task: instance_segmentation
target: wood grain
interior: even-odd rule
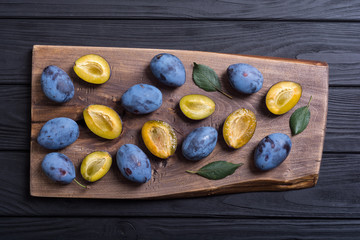
[[[31,100],[31,90],[29,86],[19,85],[0,85],[0,111],[3,113],[1,118],[0,125],[0,150],[28,150],[30,146],[29,142],[30,138],[31,120],[30,116]],[[11,109],[8,108],[11,104]]]
[[[33,44],[52,45],[74,45],[142,48],[158,48],[207,51],[225,53],[232,53],[301,59],[327,62],[329,66],[329,86],[360,86],[358,78],[360,74],[360,29],[357,23],[327,22],[292,22],[282,21],[278,22],[258,21],[198,21],[192,20],[180,21],[170,21],[160,20],[156,21],[136,20],[54,20],[48,19],[44,21],[31,19],[0,19],[1,39],[0,50],[2,57],[0,61],[0,84],[30,84],[31,66],[31,53]]]
[[[326,130],[324,148],[324,152],[331,153],[341,152],[356,153],[360,152],[360,145],[358,144],[360,140],[360,125],[356,123],[360,122],[360,102],[357,100],[360,99],[360,92],[358,88],[329,87],[329,101]],[[0,110],[4,119],[0,123],[0,135],[5,137],[0,138],[0,150],[16,150],[29,151],[30,147],[30,125],[31,87],[27,85],[0,85]],[[11,111],[8,109],[11,101]]]
[[[341,1],[322,0],[301,2],[294,0],[287,1],[275,0],[243,1],[227,0],[215,1],[217,0],[195,1],[190,0],[180,1],[172,1],[160,0],[156,1],[136,0],[138,1],[124,0],[120,1],[116,0],[97,1],[79,0],[75,2],[68,0],[63,0],[60,2],[42,1],[36,1],[36,4],[22,0],[0,3],[0,17],[5,18],[76,18],[96,19],[98,18],[107,19],[190,19],[219,20],[223,19],[230,20],[246,20],[250,19],[265,20],[345,20],[357,21],[360,20],[358,13],[360,9],[359,3],[355,0]]]
[[[16,217],[18,218],[0,219],[0,225],[3,239],[50,239],[60,235],[62,240],[73,239],[101,239],[105,240],[109,239],[146,240],[150,239],[195,240],[204,239],[223,240],[225,236],[228,240],[242,239],[252,240],[256,239],[263,240],[286,240],[290,239],[335,240],[341,239],[348,240],[352,240],[360,234],[359,226],[360,220],[349,220],[345,221],[341,220],[313,219],[282,219],[256,218],[244,219],[212,218],[208,219],[198,218],[96,218],[62,218],[42,217],[34,218]]]
[[[340,91],[331,91],[331,98],[329,98],[329,106],[330,104],[328,115],[327,133],[329,134],[329,138],[325,138],[326,150],[333,152],[355,152],[360,153],[360,148],[359,141],[353,137],[360,135],[360,129],[356,129],[352,128],[356,125],[359,126],[360,116],[360,109],[355,102],[359,102],[360,97],[360,93],[359,88],[341,88]],[[351,132],[352,136],[346,135]],[[344,141],[337,141],[341,139]],[[348,136],[344,138],[344,136]],[[333,143],[337,142],[337,144]]]
[[[32,112],[30,188],[32,196],[96,198],[132,198],[186,197],[235,192],[266,190],[282,190],[315,186],[317,181],[323,146],[327,109],[328,83],[328,68],[326,63],[288,59],[276,59],[191,51],[148,49],[139,49],[88,47],[38,46],[34,46],[33,55],[32,90]],[[119,139],[108,141],[97,138],[85,127],[80,128],[80,137],[75,143],[61,151],[70,157],[78,168],[83,158],[91,152],[98,150],[107,150],[114,156],[118,148],[125,143],[133,143],[144,149],[139,133],[144,122],[155,119],[165,121],[174,127],[180,144],[190,131],[200,126],[211,126],[216,128],[221,135],[221,125],[228,114],[241,107],[251,109],[257,116],[257,130],[251,141],[239,151],[230,151],[221,139],[211,155],[203,160],[195,163],[184,160],[179,151],[171,158],[161,161],[151,157],[153,176],[151,181],[140,186],[128,183],[114,166],[104,179],[91,185],[91,190],[84,190],[72,184],[54,189],[56,184],[47,180],[39,166],[47,151],[36,143],[36,137],[44,122],[55,117],[68,117],[81,122],[83,108],[90,104],[103,104],[118,110],[124,124],[123,133]],[[303,85],[303,94],[299,105],[305,105],[311,95],[313,96],[312,113],[312,120],[306,132],[293,138],[293,144],[298,147],[293,148],[288,160],[275,170],[262,173],[257,172],[252,164],[253,150],[261,139],[270,133],[279,132],[290,134],[287,114],[275,118],[265,108],[263,102],[268,88],[276,82],[290,79]],[[163,106],[154,113],[143,116],[136,116],[126,112],[119,105],[120,97],[128,88],[137,83],[153,84],[161,89],[163,94]],[[40,76],[44,68],[51,64],[57,65],[66,71],[74,79],[76,97],[68,103],[61,105],[52,104],[41,91]],[[187,74],[187,81],[182,87],[175,89],[164,88],[156,82],[148,67],[151,58],[159,52],[168,52],[176,55],[183,61]],[[101,54],[112,65],[112,79],[107,83],[96,87],[78,80],[71,70],[74,61],[79,57],[89,53]],[[225,73],[227,66],[238,62],[245,62],[256,67],[263,73],[265,81],[262,89],[256,94],[248,96],[236,94],[227,83]],[[177,105],[182,96],[197,93],[209,96],[217,103],[217,109],[212,116],[202,121],[193,122],[184,118],[179,111]],[[192,62],[204,64],[212,67],[221,78],[226,90],[235,97],[232,101],[216,92],[208,93],[196,87],[191,79]],[[244,166],[234,174],[224,179],[217,181],[206,180],[196,175],[184,174],[187,169],[197,169],[213,161],[224,159],[236,163],[243,162]]]

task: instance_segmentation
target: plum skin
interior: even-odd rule
[[[133,144],[125,144],[120,147],[116,155],[116,159],[117,165],[122,175],[129,180],[135,182],[140,183],[144,183],[150,180],[152,174],[151,165],[149,159],[145,153],[137,146]]]
[[[160,53],[152,58],[150,64],[150,68],[154,76],[162,83],[168,86],[173,87],[179,87],[184,84],[186,80],[186,76],[185,69],[183,64],[179,58],[171,54],[165,53]]]
[[[64,103],[72,99],[74,95],[74,86],[72,81],[68,75],[65,71],[58,67],[53,65],[48,65],[43,71],[41,78],[41,86],[44,93],[50,100],[60,103]]]
[[[263,82],[263,76],[260,71],[256,68],[248,64],[242,63],[237,63],[239,64],[234,64],[229,66],[227,70],[229,81],[232,87],[236,90],[241,93],[248,94],[256,93],[257,92],[262,88]]]
[[[135,114],[145,114],[150,113],[158,109],[162,104],[162,95],[161,91],[157,88],[151,85],[147,84],[136,84],[128,89],[121,97],[121,103],[124,108],[128,111]]]
[[[291,139],[288,135],[281,133],[274,133],[267,136],[261,140],[255,150],[254,155],[255,165],[258,169],[263,171],[270,170],[277,167],[286,159],[290,152],[292,145]]]
[[[184,141],[182,145],[182,154],[186,159],[194,161],[198,161],[208,156],[214,149],[217,143],[218,133],[215,128],[211,127],[199,127],[194,130],[188,134]]]
[[[53,180],[53,181],[64,184],[68,184],[72,182],[74,180],[75,176],[75,168],[71,160],[65,155],[61,153],[55,152],[46,155],[43,160],[41,164],[41,167],[46,176]]]
[[[42,147],[49,149],[56,150],[64,148],[76,141],[79,136],[79,128],[77,123],[73,120],[69,118],[61,117],[59,118],[55,118],[48,121],[44,124],[40,131],[38,136],[37,141]]]

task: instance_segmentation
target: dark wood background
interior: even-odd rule
[[[342,1],[320,0],[315,1],[279,0],[238,1],[234,0],[184,1],[122,1],[118,0],[98,1],[92,0],[62,1],[39,0],[32,3],[23,0],[5,1],[0,0],[0,230],[0,239],[217,239],[360,239],[360,39],[360,2],[355,0]],[[328,121],[323,156],[318,184],[313,188],[281,192],[257,192],[172,200],[109,200],[38,198],[29,196],[30,89],[31,75],[31,51],[34,44],[180,49],[281,57],[325,61],[330,67]]]

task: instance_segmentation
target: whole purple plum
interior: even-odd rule
[[[41,164],[42,169],[45,174],[51,179],[56,182],[58,182],[64,184],[68,184],[72,182],[74,180],[75,176],[75,168],[71,160],[65,155],[61,153],[55,152],[46,155],[43,160]]]
[[[189,160],[196,161],[200,160],[208,156],[214,149],[217,143],[218,133],[215,128],[211,127],[199,127],[189,133],[183,142],[182,147],[182,153],[185,158]]]
[[[183,64],[179,58],[171,54],[166,53],[162,53],[153,57],[150,63],[150,68],[154,76],[162,83],[168,86],[173,87],[178,87],[184,84],[186,80],[186,76],[185,69]]]
[[[151,85],[147,84],[136,84],[128,89],[121,97],[121,103],[124,108],[128,111],[135,114],[146,114],[154,111],[158,109],[162,104],[162,95],[161,91],[157,88]]]
[[[45,95],[51,100],[59,103],[63,103],[68,101],[73,98],[74,94],[74,86],[72,81],[66,72],[60,68],[54,65],[50,65],[45,68],[41,76],[41,83],[42,89]]]
[[[229,66],[227,70],[228,75],[230,83],[234,89],[241,93],[247,94],[251,94],[257,92],[262,88],[263,82],[263,76],[261,72],[256,68],[248,64],[240,63],[236,64],[234,64]]]
[[[135,182],[140,183],[144,183],[150,180],[152,174],[151,165],[149,160],[147,156],[138,146],[131,144],[125,144],[120,147],[117,153],[116,157],[117,165],[122,175],[129,180]]]
[[[281,133],[274,133],[267,136],[261,140],[255,150],[254,157],[255,165],[258,169],[263,171],[272,169],[278,166],[286,159],[290,152],[292,145],[291,139],[288,135]]]
[[[55,118],[50,120],[45,123],[41,129],[37,138],[37,142],[44,148],[56,150],[64,148],[76,141],[79,136],[79,128],[77,123],[73,119],[62,117],[58,117],[60,118]]]

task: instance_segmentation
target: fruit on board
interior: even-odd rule
[[[263,82],[263,76],[261,72],[256,68],[248,64],[242,63],[237,63],[239,64],[234,64],[229,66],[227,70],[229,80],[232,87],[236,90],[241,93],[248,94],[256,93],[257,92],[262,88]]]
[[[162,95],[161,91],[157,88],[151,85],[147,84],[136,84],[128,89],[121,97],[121,103],[124,108],[128,111],[135,114],[145,114],[150,113],[158,109],[162,104]]]
[[[77,76],[83,80],[90,83],[97,84],[102,84],[109,80],[109,79],[111,75],[111,69],[109,63],[102,57],[98,55],[94,54],[88,54],[77,59],[74,64],[73,69]]]
[[[39,133],[37,138],[37,142],[43,147],[49,149],[56,150],[64,148],[75,142],[79,136],[79,128],[77,123],[73,119],[62,117],[58,117],[60,118],[55,118],[48,121],[43,125]]]
[[[125,144],[120,147],[117,153],[116,157],[117,165],[122,175],[129,180],[135,182],[140,183],[144,183],[150,180],[152,174],[151,165],[149,159],[145,153],[137,146],[133,144]]]
[[[86,180],[90,182],[94,182],[99,180],[100,179],[105,176],[105,175],[109,170],[112,164],[112,158],[110,154],[108,152],[104,151],[96,151],[87,155],[82,161],[80,169],[82,177]]]
[[[300,84],[294,82],[288,81],[283,81],[275,84],[270,88],[266,96],[266,106],[270,112],[276,115],[280,115],[285,113],[292,109],[296,105],[300,98],[302,94],[302,88]]]
[[[165,53],[160,53],[152,58],[150,64],[150,68],[154,76],[162,83],[168,86],[173,87],[177,87],[181,86],[185,83],[186,79],[185,69],[183,64],[179,58],[171,54]]]
[[[255,131],[257,123],[255,114],[249,109],[241,108],[231,113],[226,119],[223,126],[223,136],[225,141],[228,146],[232,148],[237,149],[243,146],[248,142],[249,142],[253,135]]]
[[[75,176],[75,168],[71,160],[65,155],[61,153],[56,152],[52,152],[52,153],[47,154],[42,161],[41,166],[43,171],[46,175],[48,177],[54,181],[60,183],[64,184],[68,184],[72,182],[74,180]]]
[[[143,126],[141,132],[143,141],[150,152],[157,157],[164,159],[169,157],[174,154],[177,147],[177,138],[174,129],[167,123],[163,121],[157,120],[152,120],[146,122]]]
[[[90,105],[84,109],[83,114],[84,119],[87,126],[93,133],[100,137],[107,139],[114,139],[120,136],[122,129],[122,122],[120,117],[115,110],[107,106],[103,105]]]
[[[74,86],[72,81],[69,76],[65,71],[58,67],[53,65],[48,65],[43,71],[41,77],[41,86],[44,93],[49,99],[58,103],[64,103],[72,99],[74,95]]]
[[[266,171],[277,167],[286,159],[290,152],[292,145],[291,139],[288,135],[281,133],[274,133],[267,136],[261,140],[255,150],[254,156],[255,166],[260,170]]]
[[[217,142],[218,134],[215,128],[211,127],[199,127],[189,133],[183,142],[182,147],[182,154],[186,159],[194,161],[198,161],[208,156],[213,151],[215,147]]]
[[[198,94],[190,94],[192,95],[187,95],[181,98],[180,102],[179,103],[180,108],[184,115],[189,118],[195,120],[200,120],[208,117],[215,112],[215,103],[213,100],[206,96]]]

